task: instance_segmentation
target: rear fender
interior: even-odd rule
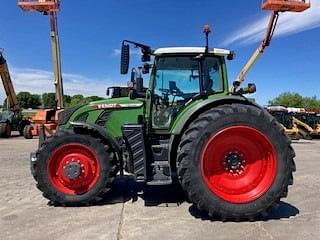
[[[182,135],[187,128],[192,122],[195,119],[202,113],[210,109],[226,104],[239,103],[247,105],[252,105],[258,108],[262,109],[264,108],[242,96],[225,96],[212,99],[207,99],[197,104],[191,108],[186,112],[181,114],[177,119],[172,128],[171,133],[171,137],[169,147],[170,145],[170,162],[172,169],[176,169],[176,157],[177,151],[180,141]]]

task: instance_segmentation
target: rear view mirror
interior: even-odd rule
[[[143,74],[147,74],[150,73],[150,64],[146,63],[143,65],[142,72]]]
[[[227,60],[234,60],[235,56],[235,55],[234,51],[231,51],[227,56]]]
[[[249,83],[247,89],[248,89],[248,93],[250,93],[251,94],[256,92],[256,85],[253,83]]]
[[[122,44],[121,53],[121,74],[127,74],[129,69],[130,55],[130,46],[127,44]]]

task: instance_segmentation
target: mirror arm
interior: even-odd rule
[[[151,52],[151,47],[143,44],[128,40],[123,40],[122,44],[128,43],[131,44],[135,45],[135,47],[138,47],[142,49],[148,50],[150,53],[151,55],[152,50]]]

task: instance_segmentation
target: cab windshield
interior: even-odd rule
[[[168,128],[185,103],[195,96],[202,92],[209,94],[217,93],[223,91],[223,82],[220,59],[216,57],[207,57],[202,60],[195,59],[195,56],[168,56],[157,58],[153,74],[154,79],[153,92],[153,128]]]
[[[198,60],[193,57],[176,57],[162,57],[157,61],[155,73],[155,82],[154,93],[160,96],[168,95],[169,99],[182,100],[187,100],[199,93],[201,87],[209,93],[219,92],[223,91],[223,85],[220,67],[220,62],[218,58],[214,57],[207,57],[200,65]],[[200,83],[200,75],[201,71],[203,75],[203,83]]]
[[[318,120],[316,115],[310,114],[307,116],[307,121],[308,125],[312,127],[312,128],[316,128],[317,124],[318,124]]]

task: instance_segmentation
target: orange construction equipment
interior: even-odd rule
[[[45,13],[52,12],[58,12],[60,9],[60,4],[59,0],[21,0],[20,2],[19,0],[18,6],[22,8],[24,11],[31,12],[47,12]]]
[[[261,43],[255,51],[242,69],[233,83],[233,87],[231,89],[231,94],[237,94],[240,88],[240,85],[243,83],[245,78],[254,65],[264,52],[265,50],[270,44],[274,34],[275,29],[277,25],[280,12],[300,12],[304,11],[310,7],[310,1],[304,0],[262,0],[262,9],[267,10],[271,10],[272,12],[266,32],[265,36]]]
[[[43,129],[45,136],[50,136],[54,134],[56,130],[57,126],[57,123],[58,115],[62,110],[49,109],[45,109],[36,113],[32,120],[32,124],[25,127],[24,132],[23,134],[26,139],[30,139],[34,137],[32,136],[37,136],[41,135],[41,129]]]
[[[302,12],[310,8],[310,1],[306,0],[263,0],[262,7],[262,9],[267,10],[269,10],[281,12],[287,11],[298,12]]]
[[[55,109],[45,109],[37,113],[33,120],[33,124],[27,127],[24,132],[25,138],[31,138],[36,135],[40,135],[41,129],[43,129],[46,135],[51,135],[55,130],[57,126],[58,122],[58,113],[63,111],[63,85],[61,65],[60,46],[58,33],[57,14],[60,9],[60,0],[20,0],[17,5],[24,11],[29,12],[39,12],[49,16],[50,24],[50,33],[52,53],[52,59],[55,81],[54,79],[55,91],[55,100],[56,104]]]

